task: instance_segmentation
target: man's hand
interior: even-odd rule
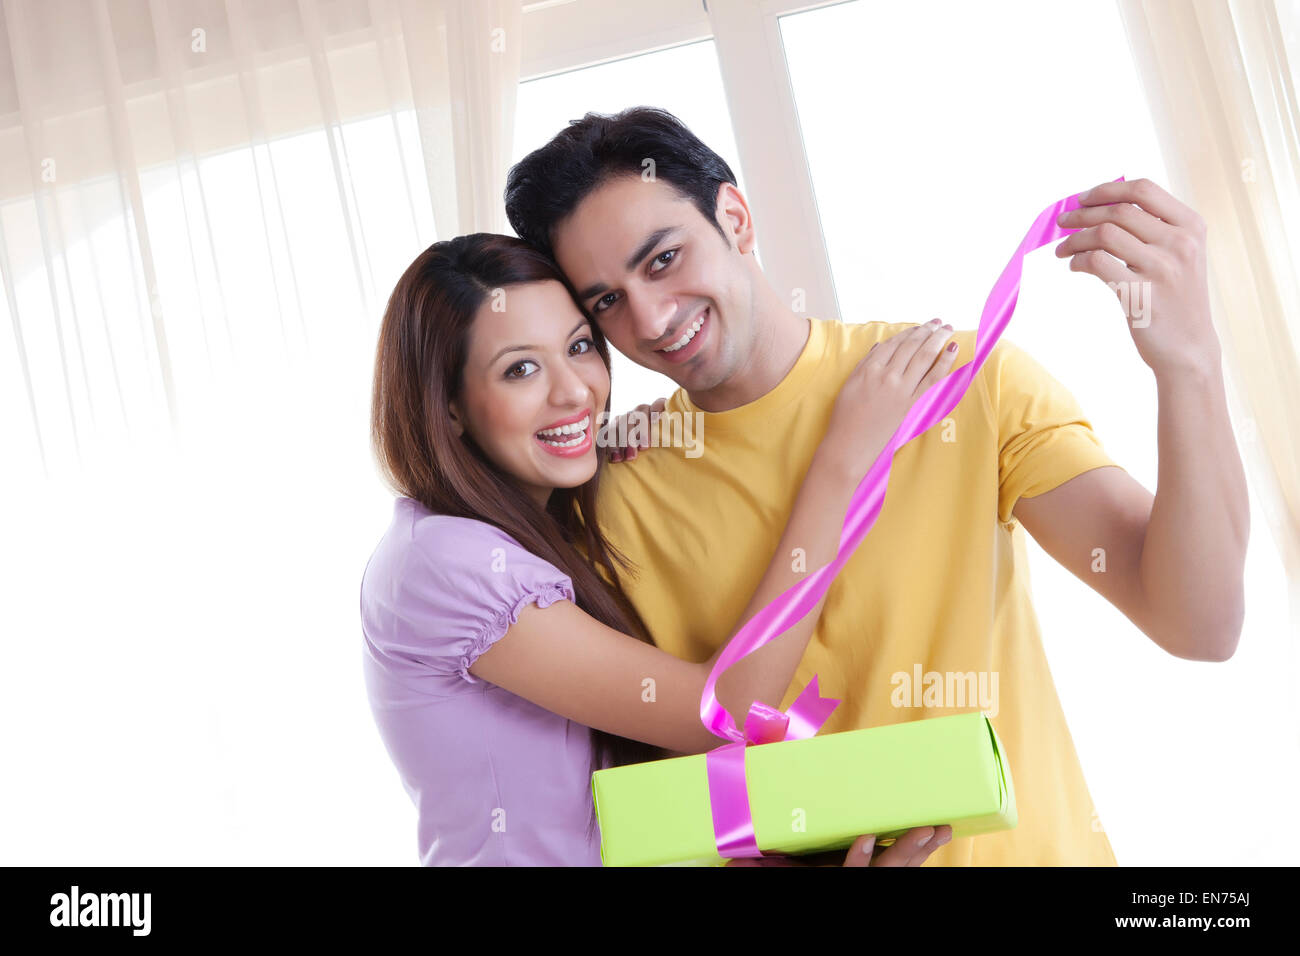
[[[920,867],[930,854],[951,840],[951,825],[943,825],[938,827],[920,827],[909,830],[888,847],[876,847],[874,834],[859,836],[843,858],[843,867],[866,866]],[[727,866],[822,866],[835,865],[840,859],[838,850],[795,856],[769,855],[758,858],[739,858],[729,862]]]
[[[1099,184],[1080,196],[1081,208],[1063,213],[1056,219],[1059,227],[1080,229],[1055,247],[1056,257],[1071,256],[1070,269],[1095,274],[1115,291],[1128,314],[1130,331],[1142,360],[1156,373],[1208,368],[1218,372],[1221,348],[1211,321],[1206,266],[1206,223],[1196,212],[1147,179]]]
[[[1251,521],[1246,479],[1230,421],[1221,365],[1222,351],[1211,322],[1206,275],[1206,224],[1199,215],[1148,180],[1102,183],[1080,197],[1081,208],[1059,215],[1059,226],[1080,228],[1057,247],[1057,256],[1072,254],[1071,269],[1096,274],[1116,291],[1130,316],[1130,333],[1144,362],[1155,374],[1159,407],[1158,427],[1159,473],[1155,498],[1119,469],[1098,468],[1017,507],[1032,535],[1060,561],[1104,595],[1167,652],[1190,660],[1225,661],[1236,651],[1245,615],[1243,575]],[[1124,548],[1121,572],[1100,575],[1082,570],[1075,554],[1104,545],[1110,555],[1112,544]],[[1135,292],[1145,301],[1143,310],[1135,309]]]

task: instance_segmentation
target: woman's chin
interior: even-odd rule
[[[562,436],[564,440],[547,440],[538,435],[533,435],[533,458],[543,477],[554,487],[575,487],[589,480],[595,473],[597,465],[597,444],[594,440],[593,430],[589,429],[577,437]]]
[[[595,448],[590,448],[584,453],[567,457],[556,456],[543,451],[533,454],[525,469],[510,469],[517,479],[535,487],[542,487],[554,490],[576,488],[590,481],[596,473],[598,462]]]
[[[582,485],[591,480],[597,469],[597,459],[594,453],[589,452],[588,454],[561,462],[549,463],[542,475],[547,483],[557,489],[574,488]]]

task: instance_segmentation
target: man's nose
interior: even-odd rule
[[[631,312],[633,328],[638,341],[660,346],[665,333],[670,330],[673,319],[678,310],[677,303],[673,297],[660,295],[650,290],[635,291],[630,289],[627,293],[628,307]]]

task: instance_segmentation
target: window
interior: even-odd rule
[[[674,114],[731,166],[743,191],[744,186],[713,43],[710,39],[520,83],[517,105],[513,163],[547,142],[571,120],[580,118],[587,112],[613,113],[634,105],[658,106]],[[671,394],[678,387],[664,375],[642,368],[611,349],[611,411],[616,414]]]
[[[1075,6],[1008,0],[996,5],[930,0],[923,4],[846,3],[779,19],[805,147],[842,316],[847,321],[922,322],[939,315],[960,331],[977,329],[985,298],[1031,221],[1049,202],[1122,175],[1170,185],[1117,8],[1112,3]],[[1240,790],[1227,775],[1194,777],[1189,773],[1215,715],[1239,721],[1242,701],[1253,700],[1255,726],[1286,726],[1284,685],[1270,676],[1281,656],[1264,641],[1244,641],[1229,670],[1175,660],[1146,642],[1103,598],[1091,592],[1025,535],[1035,604],[1055,682],[1100,815],[1114,847],[1123,865],[1205,863],[1203,848],[1174,837],[1240,813]],[[1055,242],[1027,255],[1017,311],[1003,335],[1033,355],[1076,396],[1112,458],[1149,489],[1157,489],[1157,401],[1154,379],[1138,354],[1114,293],[1093,275],[1072,273],[1052,252]],[[1262,515],[1255,510],[1246,569],[1248,634],[1279,640],[1287,614],[1282,572]],[[1256,780],[1277,773],[1260,798],[1259,813],[1277,805],[1272,793],[1293,792],[1294,768],[1265,756],[1272,738],[1237,760]],[[1199,799],[1160,811],[1165,834],[1150,833],[1151,808],[1131,795],[1170,793],[1194,786]],[[1265,852],[1263,835],[1254,847],[1234,846],[1221,860]],[[1120,745],[1133,739],[1171,741],[1169,748]],[[1197,743],[1183,743],[1192,720],[1199,720]]]

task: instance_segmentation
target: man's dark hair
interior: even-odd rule
[[[737,183],[730,166],[668,111],[649,107],[632,107],[615,114],[587,113],[581,120],[574,120],[548,143],[530,153],[509,171],[505,193],[506,215],[519,237],[553,258],[552,237],[554,228],[577,208],[587,195],[613,177],[630,174],[642,176],[647,158],[653,161],[654,179],[662,179],[696,207],[727,241],[716,219],[717,190],[723,182]]]

